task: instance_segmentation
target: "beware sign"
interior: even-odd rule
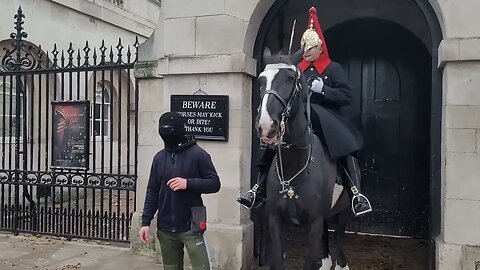
[[[228,121],[229,101],[228,96],[222,95],[171,95],[171,111],[178,113],[187,119],[185,128],[187,133],[195,136],[196,139],[203,140],[217,140],[228,141]]]

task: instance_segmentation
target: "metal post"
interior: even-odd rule
[[[20,118],[22,114],[21,107],[22,90],[21,77],[19,73],[14,76],[16,80],[15,85],[16,90],[15,111],[15,148],[15,203],[14,226],[14,235],[18,234],[19,223],[20,199],[19,189],[20,181],[20,156],[25,149],[20,150],[20,133],[22,126],[24,126]],[[14,71],[18,71],[21,70],[22,62],[21,50],[23,39],[27,37],[27,33],[23,32],[23,19],[25,17],[20,6],[14,18],[16,19],[15,25],[16,33],[12,33],[11,36],[14,40],[14,49],[16,52],[16,60],[13,64]],[[23,164],[26,165],[25,159]]]

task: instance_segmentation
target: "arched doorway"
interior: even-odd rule
[[[365,136],[365,143],[359,158],[362,167],[363,191],[370,199],[376,210],[370,215],[357,219],[351,230],[365,233],[403,236],[427,239],[428,235],[429,195],[429,128],[431,56],[420,40],[407,30],[399,25],[380,19],[369,18],[351,20],[332,27],[325,34],[333,58],[342,64],[348,76],[354,92],[353,104],[349,108],[351,117]]]
[[[439,223],[440,165],[441,86],[440,73],[436,68],[436,51],[441,38],[440,29],[434,13],[427,1],[417,0],[406,1],[388,0],[379,6],[372,1],[364,1],[355,6],[323,1],[314,4],[310,1],[290,1],[285,0],[275,2],[264,19],[257,38],[254,53],[258,61],[258,71],[262,71],[261,53],[267,46],[277,51],[288,47],[293,19],[298,19],[292,52],[299,48],[299,39],[306,26],[308,8],[313,5],[319,10],[319,18],[324,29],[328,47],[333,59],[344,66],[356,94],[354,103],[350,109],[351,116],[364,132],[367,139],[362,155],[364,193],[374,202],[375,213],[357,220],[350,228],[354,232],[410,237],[431,240],[438,232]],[[253,133],[252,169],[256,164],[257,136]],[[264,260],[261,240],[257,240],[256,252],[260,257],[260,263]],[[252,108],[259,104],[254,82]],[[435,257],[431,251],[430,263]],[[428,259],[425,255],[423,263],[427,264]],[[256,172],[252,170],[252,180]],[[257,230],[257,238],[261,233]]]

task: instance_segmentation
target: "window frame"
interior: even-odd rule
[[[98,81],[94,94],[94,98],[91,103],[91,134],[90,134],[94,141],[101,141],[102,139],[105,141],[109,141],[111,138],[110,129],[112,128],[110,127],[112,120],[111,110],[112,102],[112,95],[110,87],[106,86],[106,84]],[[96,130],[95,128],[98,121],[100,130],[99,129],[98,135],[95,135]],[[99,109],[99,118],[97,118],[95,112],[97,112],[97,105]],[[105,111],[106,106],[106,111],[107,117],[103,118]],[[102,126],[106,124],[107,125],[103,129],[104,132],[102,133]],[[102,92],[98,91],[98,89],[102,89]],[[97,93],[102,93],[98,96]],[[103,98],[103,103],[101,102]],[[106,135],[102,134],[106,133]]]
[[[6,121],[5,122],[5,130],[6,132],[8,127],[9,134],[13,126],[17,122],[14,120],[12,121],[12,125],[10,125],[10,119],[13,118],[15,119],[17,116],[15,112],[16,100],[17,91],[16,86],[16,79],[14,76],[8,77],[5,76],[0,82],[0,96],[2,96],[0,103],[0,118],[3,122],[4,116]],[[4,124],[0,122],[0,140],[5,141],[5,143],[16,143],[16,136],[14,133],[13,136],[5,134],[7,136],[4,136],[3,126]],[[20,136],[19,140],[22,142],[26,133],[24,132],[23,119],[23,108],[24,104],[20,101]],[[10,109],[6,110],[4,115],[2,110],[7,107],[7,102],[10,107],[13,107],[12,114],[8,114]],[[10,94],[10,82],[4,79],[12,78],[13,88]],[[23,94],[24,93],[20,92],[20,97],[23,101]],[[20,82],[22,89],[24,86],[23,82]],[[10,103],[10,100],[12,100],[14,104]],[[7,99],[4,98],[7,97]],[[27,127],[28,130],[28,124]]]

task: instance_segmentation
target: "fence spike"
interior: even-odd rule
[[[69,44],[69,48],[67,49],[68,57],[68,62],[67,67],[73,67],[73,57],[74,59],[73,55],[75,51],[73,48],[73,45],[71,41]]]

